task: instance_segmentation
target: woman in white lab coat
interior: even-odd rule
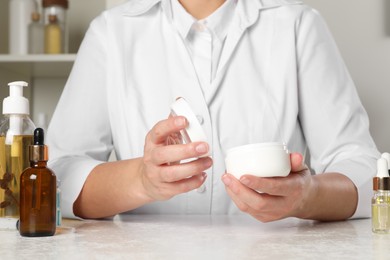
[[[222,0],[206,1],[176,0],[130,0],[124,4],[105,12],[92,22],[79,51],[77,59],[49,127],[48,140],[51,151],[50,165],[61,180],[63,214],[68,217],[101,218],[125,212],[160,214],[231,214],[245,212],[264,222],[290,217],[324,220],[339,220],[351,217],[369,217],[371,184],[378,152],[369,133],[368,117],[360,102],[356,90],[325,24],[317,12],[297,0]],[[228,149],[236,146],[265,141],[284,141],[291,152],[291,174],[284,178],[262,178],[246,175],[238,180],[225,171],[224,159]],[[207,142],[166,146],[167,137],[186,127],[187,121],[182,117],[168,117],[171,103],[178,97],[184,97],[191,105],[207,135]],[[213,156],[181,164],[170,163],[200,156],[208,152]],[[107,162],[112,149],[116,152],[117,162]],[[310,150],[310,169],[302,162]]]

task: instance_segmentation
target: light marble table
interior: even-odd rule
[[[55,236],[51,237],[30,238],[22,237],[14,230],[0,230],[0,259],[182,259],[186,260],[193,259],[276,259],[390,259],[390,235],[381,235],[371,233],[371,219],[351,220],[342,222],[324,223],[294,219],[289,219],[265,224],[245,215],[230,216],[180,215],[124,215],[116,217],[112,220],[90,221],[64,220],[62,227],[58,228]]]

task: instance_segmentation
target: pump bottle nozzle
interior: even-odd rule
[[[6,144],[11,145],[13,141],[13,136],[23,134],[23,124],[22,115],[29,115],[29,103],[28,99],[23,96],[23,87],[27,87],[29,83],[22,81],[15,81],[17,82],[12,82],[8,84],[10,91],[9,90],[10,95],[4,99],[3,104],[3,115],[9,115],[10,119],[9,124],[9,130],[6,136]]]

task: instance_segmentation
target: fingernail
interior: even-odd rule
[[[213,162],[211,159],[209,160],[205,160],[204,162],[204,166],[208,168],[212,166]]]
[[[244,177],[245,178],[240,179],[240,182],[246,186],[249,186],[250,182],[250,180],[249,179]]]
[[[206,144],[204,143],[200,143],[202,144],[198,144],[195,148],[196,151],[201,154],[206,153],[208,150],[208,148]]]
[[[231,184],[231,180],[228,176],[224,175],[222,178],[223,183],[227,186],[229,186]]]
[[[181,127],[185,126],[185,122],[186,122],[185,118],[181,117],[176,117],[174,121],[175,125],[179,127]]]

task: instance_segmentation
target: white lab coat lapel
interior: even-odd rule
[[[156,32],[149,32],[148,40],[153,41],[159,40],[164,46],[164,53],[158,53],[154,52],[150,54],[155,57],[156,63],[164,63],[163,70],[156,73],[159,75],[150,75],[150,77],[164,78],[173,81],[165,82],[157,82],[160,84],[169,84],[173,97],[184,96],[189,102],[198,103],[200,99],[204,101],[203,93],[190,57],[184,43],[171,22],[170,9],[170,5],[169,1],[153,0],[133,0],[126,10],[123,16],[133,17],[149,11],[154,5],[160,2],[164,11],[158,19],[161,21],[159,25],[155,27]],[[123,35],[124,41],[126,59],[131,59],[134,55],[132,46],[136,40],[131,32],[134,30],[144,30],[140,23],[139,28],[133,22],[130,27],[126,28]],[[177,74],[174,78],[168,76],[173,73]],[[149,48],[146,44],[143,48]],[[143,52],[148,54],[147,49]],[[126,76],[131,78],[131,75]],[[169,75],[165,77],[162,75]]]
[[[162,0],[130,0],[132,1],[128,1],[128,3],[124,12],[124,15],[127,16],[135,16],[146,12],[157,3],[161,1]]]
[[[233,55],[238,44],[247,29],[255,23],[259,18],[261,10],[263,10],[278,7],[282,5],[293,4],[302,4],[302,1],[296,0],[274,0],[242,1],[238,1],[236,13],[234,17],[230,28],[229,29],[225,44],[218,67],[216,77],[213,82],[209,91],[207,91],[206,100],[208,104],[210,103],[217,91],[222,79],[225,77],[225,73],[230,60]]]

